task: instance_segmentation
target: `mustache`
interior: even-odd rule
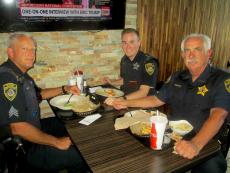
[[[194,57],[195,58],[190,58],[188,59],[187,57],[186,61],[185,59],[186,63],[197,63],[198,61],[198,59]]]

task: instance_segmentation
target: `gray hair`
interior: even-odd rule
[[[203,40],[205,51],[206,53],[211,47],[211,40],[208,36],[204,34],[193,33],[188,35],[182,40],[181,45],[181,51],[184,51],[184,45],[187,40],[191,38],[201,38],[199,39]]]
[[[16,41],[17,41],[21,38],[24,37],[30,38],[33,42],[35,46],[36,47],[37,47],[37,43],[35,39],[30,35],[25,33],[15,33],[11,35],[10,34],[8,41],[8,48],[12,48],[12,47]]]

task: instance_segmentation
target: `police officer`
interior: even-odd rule
[[[190,140],[180,140],[175,145],[175,149],[180,156],[191,159],[198,155],[200,151],[208,142],[218,134],[224,122],[229,118],[228,115],[230,111],[230,74],[217,68],[212,67],[209,63],[211,56],[211,41],[208,36],[201,34],[190,34],[182,42],[181,47],[183,60],[188,70],[177,72],[168,79],[158,93],[154,96],[150,96],[142,99],[134,100],[119,100],[111,101],[112,104],[118,109],[124,108],[128,106],[137,107],[155,107],[160,106],[166,103],[170,104],[172,111],[169,119],[177,120],[184,119],[188,121],[193,125],[196,135]],[[192,172],[199,173],[225,173],[227,165],[226,161],[221,152],[219,152],[210,159],[192,169]]]
[[[68,169],[69,172],[86,171],[83,165],[83,162],[75,148],[71,145],[71,141],[63,124],[57,118],[48,118],[40,121],[39,100],[48,98],[69,92],[75,94],[79,94],[79,89],[75,86],[66,86],[55,88],[45,89],[41,89],[37,87],[34,81],[26,72],[33,67],[35,61],[36,51],[36,42],[32,37],[25,34],[13,34],[9,39],[9,44],[7,50],[8,60],[0,66],[0,110],[1,114],[0,119],[0,126],[9,125],[13,135],[20,136],[24,141],[25,146],[28,147],[27,154],[28,162],[34,167],[44,170],[53,170]]]
[[[124,91],[126,99],[133,99],[143,97],[148,95],[152,95],[156,92],[155,88],[159,69],[159,64],[157,59],[151,56],[145,54],[139,50],[141,43],[139,36],[139,32],[132,28],[128,28],[123,30],[121,34],[122,44],[122,48],[125,54],[121,60],[120,67],[120,78],[116,80],[112,80],[108,78],[104,78],[104,81],[112,85],[121,85],[121,89]]]

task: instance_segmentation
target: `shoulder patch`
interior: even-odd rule
[[[225,87],[225,88],[230,94],[230,79],[228,79],[224,81]]]
[[[155,67],[153,63],[148,63],[146,64],[145,65],[145,69],[148,74],[151,75],[154,73],[155,69]]]
[[[11,101],[13,101],[17,95],[17,84],[13,83],[5,83],[7,84],[3,84],[3,88],[4,94],[7,99]]]

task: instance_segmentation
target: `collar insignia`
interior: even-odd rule
[[[180,88],[183,86],[179,84],[177,84],[175,83],[174,86]]]
[[[167,79],[165,83],[166,83],[166,84],[170,82],[171,78],[171,74]]]
[[[204,86],[198,87],[197,95],[199,95],[199,94],[203,96],[205,96],[205,95],[208,91],[208,90],[206,86],[207,85],[202,85]]]
[[[225,88],[228,92],[229,94],[230,92],[230,79],[228,79],[224,81],[225,87]]]
[[[134,70],[138,70],[140,66],[136,61],[133,65],[133,68]]]
[[[7,99],[11,101],[13,101],[17,95],[17,85],[13,83],[7,83],[3,85],[4,94]]]
[[[154,73],[155,69],[155,67],[153,63],[148,63],[146,64],[145,65],[145,69],[148,74],[151,75]]]

